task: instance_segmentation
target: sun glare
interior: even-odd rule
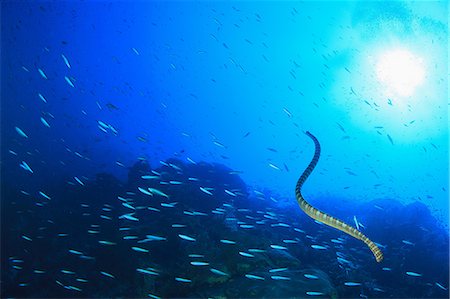
[[[378,79],[386,88],[387,93],[399,96],[407,97],[413,95],[417,87],[418,87],[424,82],[425,72],[422,59],[409,51],[404,49],[395,49],[384,52],[380,55],[376,64],[376,73]]]

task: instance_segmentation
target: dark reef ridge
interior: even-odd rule
[[[448,282],[448,255],[449,235],[432,216],[426,206],[419,202],[405,206],[394,200],[381,199],[359,205],[351,204],[339,206],[330,199],[316,200],[323,209],[352,225],[356,211],[367,235],[373,240],[381,244],[385,259],[382,264],[377,264],[370,252],[362,243],[324,225],[316,223],[301,212],[292,197],[292,205],[282,206],[263,194],[255,193],[233,170],[218,164],[185,164],[176,159],[171,159],[153,170],[146,161],[139,161],[129,169],[128,181],[123,183],[108,173],[97,174],[95,180],[87,181],[83,185],[65,182],[54,182],[45,190],[51,190],[51,199],[42,198],[37,192],[28,194],[5,184],[1,185],[1,231],[2,297],[147,297],[151,295],[161,297],[301,298],[308,297],[307,292],[324,293],[318,297],[372,297],[409,298],[413,297],[448,298],[448,291],[440,288]],[[311,244],[321,244],[326,250],[312,249]],[[417,272],[421,277],[412,277],[405,272]],[[356,282],[362,285],[350,287],[345,282]],[[202,266],[192,266],[195,261],[207,263]],[[142,192],[139,188],[153,191],[151,195]],[[181,283],[177,278],[189,280]],[[272,245],[284,248],[275,250]]]

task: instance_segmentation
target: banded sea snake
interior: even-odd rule
[[[315,152],[311,161],[298,180],[296,185],[295,192],[296,198],[301,209],[310,217],[327,225],[335,228],[351,236],[364,242],[372,252],[377,262],[381,262],[383,259],[383,254],[376,244],[369,239],[362,233],[358,230],[342,221],[331,216],[311,206],[303,197],[301,193],[301,189],[304,183],[314,169],[319,159],[321,148],[319,142],[316,137],[307,130],[306,135],[312,139],[315,145]]]

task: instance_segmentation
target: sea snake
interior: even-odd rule
[[[376,244],[369,239],[362,233],[358,230],[340,220],[326,214],[310,205],[303,197],[301,193],[301,189],[304,183],[315,167],[319,159],[321,148],[318,139],[307,130],[306,133],[313,141],[315,145],[315,152],[311,161],[298,180],[296,185],[295,192],[296,198],[301,209],[310,217],[327,225],[335,228],[351,236],[364,242],[372,252],[377,262],[381,262],[383,259],[383,254]]]

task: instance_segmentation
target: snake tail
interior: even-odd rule
[[[372,252],[377,262],[381,262],[383,259],[383,254],[377,245],[358,230],[342,221],[327,214],[315,208],[304,199],[301,193],[302,186],[316,166],[320,156],[321,149],[320,144],[316,137],[308,131],[306,133],[313,141],[315,145],[315,152],[311,161],[298,180],[295,190],[296,198],[301,209],[310,217],[327,225],[335,228],[355,238],[364,242]]]

